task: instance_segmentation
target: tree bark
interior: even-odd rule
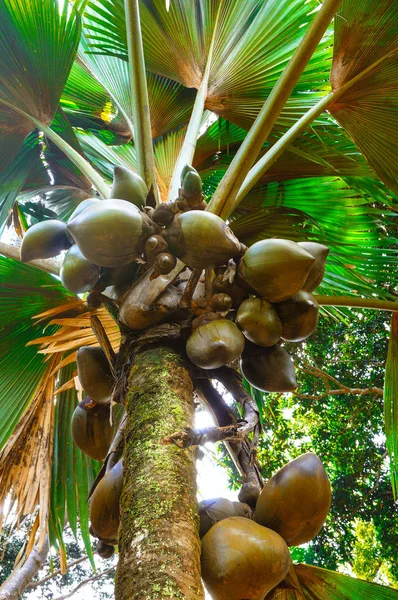
[[[0,588],[0,600],[16,600],[21,597],[23,593],[42,566],[46,559],[48,554],[49,548],[47,538],[41,549],[34,547],[23,566],[14,570]]]
[[[181,450],[172,445],[162,445],[162,439],[179,430],[193,426],[194,407],[192,381],[181,354],[170,346],[160,346],[137,349],[129,378],[129,390],[126,403],[127,416],[124,460],[124,485],[120,504],[121,522],[119,533],[119,547],[120,555],[116,578],[115,600],[204,600],[200,574],[200,544],[198,534],[198,520],[196,498],[196,478],[193,449]]]

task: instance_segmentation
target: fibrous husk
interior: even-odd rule
[[[68,251],[65,256],[60,271],[60,275],[61,281],[65,288],[69,291],[76,294],[90,291],[96,284],[100,276],[100,267],[86,260],[79,250],[78,246],[75,243]]]
[[[251,520],[241,517],[232,517],[222,520],[212,527],[202,540],[202,551],[201,555],[202,575],[205,585],[214,600],[263,600],[270,590],[276,586],[286,575],[289,569],[291,561],[289,550],[284,540],[276,533],[270,529],[261,526]]]
[[[172,285],[170,285],[171,275],[161,275],[155,279],[151,279],[152,272],[148,271],[141,278],[127,293],[122,300],[119,312],[119,319],[122,324],[130,329],[140,331],[166,320],[175,315],[178,310],[181,296],[181,292]]]
[[[139,211],[135,205],[123,200],[110,199],[91,205],[68,223],[68,229],[83,255],[89,262],[105,267],[115,267],[132,262],[136,259],[141,250],[140,246],[147,227],[145,215]]]
[[[201,539],[210,529],[214,525],[218,522],[229,517],[238,516],[251,519],[253,511],[248,505],[241,502],[234,502],[224,498],[214,498],[216,499],[205,500],[199,503],[199,512],[200,524],[199,535]]]
[[[251,297],[244,301],[239,308],[236,317],[236,323],[248,340],[257,345],[267,347],[275,345],[281,337],[282,333],[282,324],[273,305],[266,300],[254,297]]]
[[[312,293],[320,284],[324,276],[327,257],[330,251],[325,245],[313,242],[298,242],[300,246],[314,257],[315,261],[302,287],[302,289]]]
[[[72,244],[67,235],[67,227],[62,221],[54,219],[39,222],[28,229],[24,235],[20,251],[21,261],[28,262],[37,259],[42,259],[55,257],[63,251],[69,248]]]
[[[111,198],[119,199],[127,201],[140,208],[146,204],[146,200],[148,193],[148,189],[143,179],[137,174],[125,167],[121,166],[114,166],[114,173],[113,186],[110,194]]]
[[[121,459],[100,481],[93,493],[90,500],[90,514],[91,528],[95,536],[105,543],[111,545],[117,544],[120,519],[119,505],[122,488],[123,478],[123,467]]]
[[[238,275],[241,281],[245,282],[255,294],[273,303],[282,301],[292,296],[300,290],[307,278],[315,259],[311,254],[293,241],[281,239],[269,239],[260,241],[252,245],[244,255],[239,264]]]
[[[251,345],[246,345],[245,351],[242,356],[240,367],[243,375],[252,386],[262,391],[269,392],[292,392],[297,386],[293,362],[289,354],[286,349],[278,345],[267,348],[258,347]]]
[[[231,321],[220,318],[203,324],[194,330],[187,341],[186,348],[187,354],[191,361],[197,366],[204,369],[215,369],[223,366],[239,357],[244,349],[244,337],[235,324]]]
[[[241,246],[239,241],[221,218],[211,213],[199,210],[192,210],[177,215],[172,223],[162,234],[168,244],[170,251],[183,262],[191,268],[207,268],[224,265],[231,259],[239,255],[241,251]]]
[[[312,334],[316,327],[318,322],[319,312],[319,306],[314,296],[309,292],[302,290],[284,302],[274,304],[274,306],[282,324],[282,338],[288,341],[295,342],[302,341]]]
[[[91,346],[82,346],[77,352],[76,359],[79,379],[82,387],[88,396],[94,400],[97,404],[105,404],[111,400],[111,396],[114,384],[114,380],[112,376],[107,358],[101,347]]]
[[[319,532],[326,519],[331,504],[331,493],[330,484],[322,462],[315,453],[305,453],[287,464],[274,475],[265,485],[257,501],[254,518],[259,523],[265,527],[269,527],[280,534],[290,546],[296,546],[312,540]]]
[[[114,427],[110,423],[110,404],[97,404],[87,397],[76,407],[72,417],[71,431],[74,442],[80,450],[92,458],[98,461],[102,461],[106,456],[113,439],[114,433]]]

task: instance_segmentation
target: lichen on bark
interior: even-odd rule
[[[167,346],[146,347],[137,352],[130,373],[126,404],[127,416],[126,439],[124,457],[124,483],[121,501],[121,524],[119,532],[119,546],[120,556],[116,579],[115,596],[117,600],[204,600],[200,576],[200,544],[198,534],[198,520],[196,502],[196,479],[193,449],[181,451],[174,446],[162,445],[162,439],[176,431],[192,426],[194,410],[192,382],[183,358],[177,350]]]

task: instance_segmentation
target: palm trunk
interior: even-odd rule
[[[142,349],[136,352],[129,378],[129,390],[126,403],[127,421],[124,461],[124,486],[121,501],[121,524],[119,532],[119,544],[120,556],[116,579],[115,600],[155,600],[172,599],[203,600],[203,592],[200,575],[200,544],[198,536],[194,451],[190,449],[182,451],[174,446],[162,445],[163,438],[192,425],[194,409],[192,381],[183,359],[179,352],[168,346],[159,345]]]

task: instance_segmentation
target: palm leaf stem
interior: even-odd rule
[[[264,155],[251,169],[245,179],[228,213],[224,209],[222,217],[226,219],[237,207],[261,178],[299,135],[305,131],[310,124],[328,108],[332,103],[391,55],[390,52],[376,61],[356,76],[339,88],[332,91],[324,97],[295,123]]]
[[[183,168],[186,164],[192,164],[195,152],[203,114],[208,91],[209,78],[215,41],[218,28],[218,23],[223,0],[221,0],[219,4],[209,51],[205,70],[202,82],[198,90],[185,137],[178,159],[175,166],[170,186],[168,200],[173,201],[178,195],[180,184],[180,175]]]
[[[266,101],[233,160],[215,193],[209,205],[208,210],[223,217],[226,214],[230,214],[233,202],[246,176],[250,170],[254,162],[299,79],[331,21],[342,3],[342,0],[325,0],[321,8],[316,15],[293,56],[284,70]]]
[[[391,311],[395,312],[398,311],[398,302],[389,301],[370,298],[365,298],[349,296],[328,296],[316,295],[315,297],[319,305],[324,306],[343,306],[353,308],[365,308],[369,309]]]
[[[153,186],[156,201],[159,202],[159,194],[156,182],[156,173],[151,128],[147,83],[142,38],[139,7],[138,0],[124,0],[125,8],[130,82],[134,131],[134,142],[136,150],[138,174],[144,179],[149,189]]]
[[[60,264],[56,260],[50,259],[44,259],[40,260],[34,260],[30,262],[30,265],[35,267],[45,272],[55,275],[59,275],[60,269]],[[16,260],[20,261],[20,247],[10,245],[0,242],[0,254],[8,258],[12,258]]]
[[[45,136],[57,146],[87,178],[98,192],[102,198],[106,199],[110,197],[110,189],[103,179],[84,157],[73,148],[50,127],[31,117],[30,118],[38,129],[43,132]]]

